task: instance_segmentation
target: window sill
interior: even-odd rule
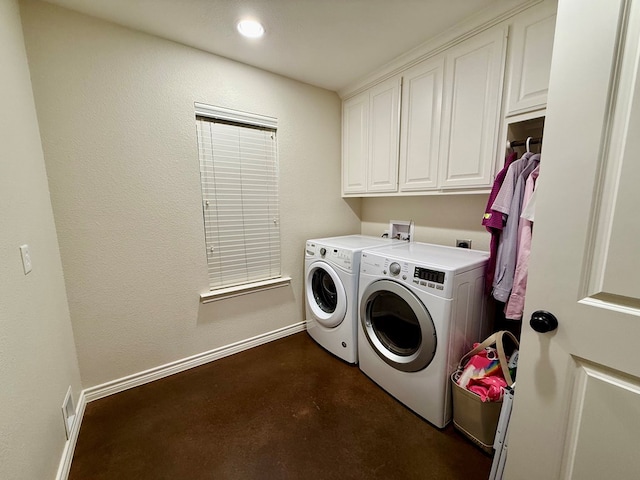
[[[256,292],[268,290],[290,285],[291,277],[278,277],[280,278],[266,280],[258,282],[250,283],[236,286],[217,289],[212,291],[200,294],[200,303],[208,303],[235,297]]]

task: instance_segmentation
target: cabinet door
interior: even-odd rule
[[[441,188],[479,187],[484,188],[491,186],[498,129],[504,71],[504,64],[506,44],[506,28],[494,28],[469,39],[450,50],[446,56],[444,117],[439,180]]]
[[[513,25],[512,35],[509,59],[510,71],[508,103],[508,115],[545,107],[546,105],[554,37],[557,6],[557,1],[548,1],[540,5],[528,10],[518,16]]]
[[[394,77],[374,87],[370,90],[369,160],[367,178],[367,193],[384,192],[397,192],[400,116],[400,77]]]
[[[365,92],[359,95],[349,99],[343,103],[342,169],[342,178],[343,194],[354,193],[366,193],[366,171],[368,160],[369,141],[368,137],[369,125],[369,92]]]
[[[400,175],[399,182],[401,191],[429,190],[437,188],[437,180],[440,142],[441,124],[444,57],[434,59],[423,62],[410,69],[403,74],[401,120],[401,135],[399,169]]]

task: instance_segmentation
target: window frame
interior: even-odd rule
[[[240,283],[226,285],[214,286],[210,275],[208,275],[209,291],[200,294],[200,303],[205,303],[271,289],[289,285],[292,278],[282,275],[282,259],[279,255],[279,275],[270,278],[250,280]],[[266,129],[277,132],[277,118],[233,110],[227,108],[208,105],[195,102],[195,118],[197,123],[197,117],[202,117],[220,122],[235,124],[241,127]],[[201,148],[198,144],[198,159],[201,175],[201,190],[203,213],[203,224],[205,231],[205,252],[207,256],[207,267],[210,268],[210,255],[206,250],[208,241],[206,236],[207,220],[205,212],[207,200],[205,196]],[[279,202],[277,202],[278,208],[278,231],[277,236],[280,249],[281,247],[281,238],[279,217],[280,213]],[[275,187],[279,193],[279,173],[276,173]],[[276,143],[275,158],[276,172],[278,172],[278,156]]]

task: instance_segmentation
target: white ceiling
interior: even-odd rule
[[[493,4],[508,3],[503,0],[46,0],[52,3],[128,27],[165,38],[327,89],[339,91],[402,54],[441,33],[468,17]],[[235,28],[237,21],[246,16],[254,17],[263,23],[267,34],[258,41],[240,37]]]

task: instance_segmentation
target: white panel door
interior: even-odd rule
[[[439,183],[442,188],[477,187],[489,187],[493,179],[493,170],[497,141],[506,45],[506,28],[494,28],[471,38],[450,50],[446,56],[444,114]]]
[[[400,95],[401,77],[394,77],[373,87],[369,92],[370,98],[369,158],[367,177],[367,193],[384,192],[396,192],[398,185],[398,166],[399,144],[400,114]]]
[[[546,119],[525,317],[540,309],[554,313],[558,320],[558,328],[547,333],[535,332],[526,321],[523,328],[516,390],[509,434],[505,479],[640,479],[640,310],[640,218],[638,214],[640,167],[640,82],[640,0],[561,0],[559,4]]]
[[[368,135],[369,129],[369,93],[365,92],[347,100],[343,103],[342,148],[342,186],[343,194],[354,193],[362,193],[366,191],[367,184],[366,179],[366,171],[368,160],[369,139]]]
[[[519,15],[514,23],[512,31],[509,60],[510,70],[508,110],[508,114],[513,114],[538,108],[542,108],[546,105],[554,37],[557,6],[556,0],[550,0],[542,4],[530,9]]]
[[[400,191],[428,190],[437,188],[442,108],[442,100],[444,57],[440,56],[435,59],[427,60],[415,66],[403,73],[402,95],[400,156],[399,165],[400,179]]]

